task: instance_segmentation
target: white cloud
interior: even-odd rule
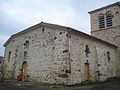
[[[72,6],[71,8],[71,4],[72,0],[71,1],[70,3],[69,0],[62,1],[56,2],[58,1],[52,2],[48,0],[44,0],[42,1],[36,0],[37,2],[32,1],[32,2],[29,3],[34,6],[26,5],[27,2],[26,1],[23,5],[21,4],[20,6],[18,2],[14,3],[15,4],[8,3],[4,3],[2,4],[2,8],[3,8],[5,13],[9,15],[10,17],[23,24],[26,26],[30,26],[36,23],[40,23],[42,21],[53,23],[69,26],[77,28],[82,25],[86,26],[87,28],[88,23],[86,23],[85,18],[84,18],[80,16],[78,16],[78,11],[76,11]],[[37,6],[34,5],[37,4]],[[17,6],[16,4],[17,3]]]

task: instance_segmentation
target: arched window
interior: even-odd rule
[[[11,51],[9,51],[8,56],[8,61],[10,61],[11,55]]]

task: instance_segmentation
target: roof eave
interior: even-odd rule
[[[11,35],[9,39],[2,45],[5,47],[6,47],[10,41],[14,38],[14,35]]]
[[[115,47],[117,48],[118,47],[112,44],[97,38],[87,34],[78,30],[68,27],[55,24],[48,23],[42,22],[38,24],[29,28],[24,30],[25,31],[18,32],[18,33],[13,35],[8,39],[4,45],[5,48],[13,38],[17,36],[27,32],[27,31],[30,31],[41,26],[42,24],[42,26],[47,25],[54,26],[58,28],[64,28],[68,30],[72,29],[70,30],[72,31],[76,31],[74,32],[80,33],[87,36],[100,41]],[[40,26],[40,24],[41,24],[41,25]],[[29,29],[30,29],[31,30],[29,30]]]
[[[93,10],[88,12],[90,14],[91,14],[98,11],[109,8],[109,7],[116,6],[116,5],[120,6],[120,2],[116,2],[116,3],[111,4],[98,9]]]
[[[39,23],[24,30],[12,35],[11,36],[4,44],[3,46],[6,47],[13,38],[27,32],[39,27],[40,27],[41,23],[44,23],[42,22],[40,23]]]
[[[78,34],[79,34],[79,33],[88,37],[95,40],[100,41],[113,47],[118,48],[117,46],[111,43],[105,41],[97,38],[85,33],[75,29],[71,28],[69,29],[73,29],[70,31],[75,32]]]

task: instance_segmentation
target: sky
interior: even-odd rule
[[[41,21],[50,23],[57,24],[65,26],[68,26],[86,33],[89,34],[90,34],[90,17],[88,13],[90,11],[104,6],[120,1],[118,0],[0,0],[0,56],[4,56],[4,49],[3,45],[11,35],[21,31],[29,27],[41,22]]]

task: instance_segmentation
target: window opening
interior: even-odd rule
[[[106,14],[106,26],[108,27],[112,26],[112,18],[113,16],[109,10]]]
[[[9,50],[8,57],[8,61],[10,61],[11,56],[11,52]]]
[[[105,24],[104,15],[103,14],[99,14],[99,28],[101,29],[105,28]]]

